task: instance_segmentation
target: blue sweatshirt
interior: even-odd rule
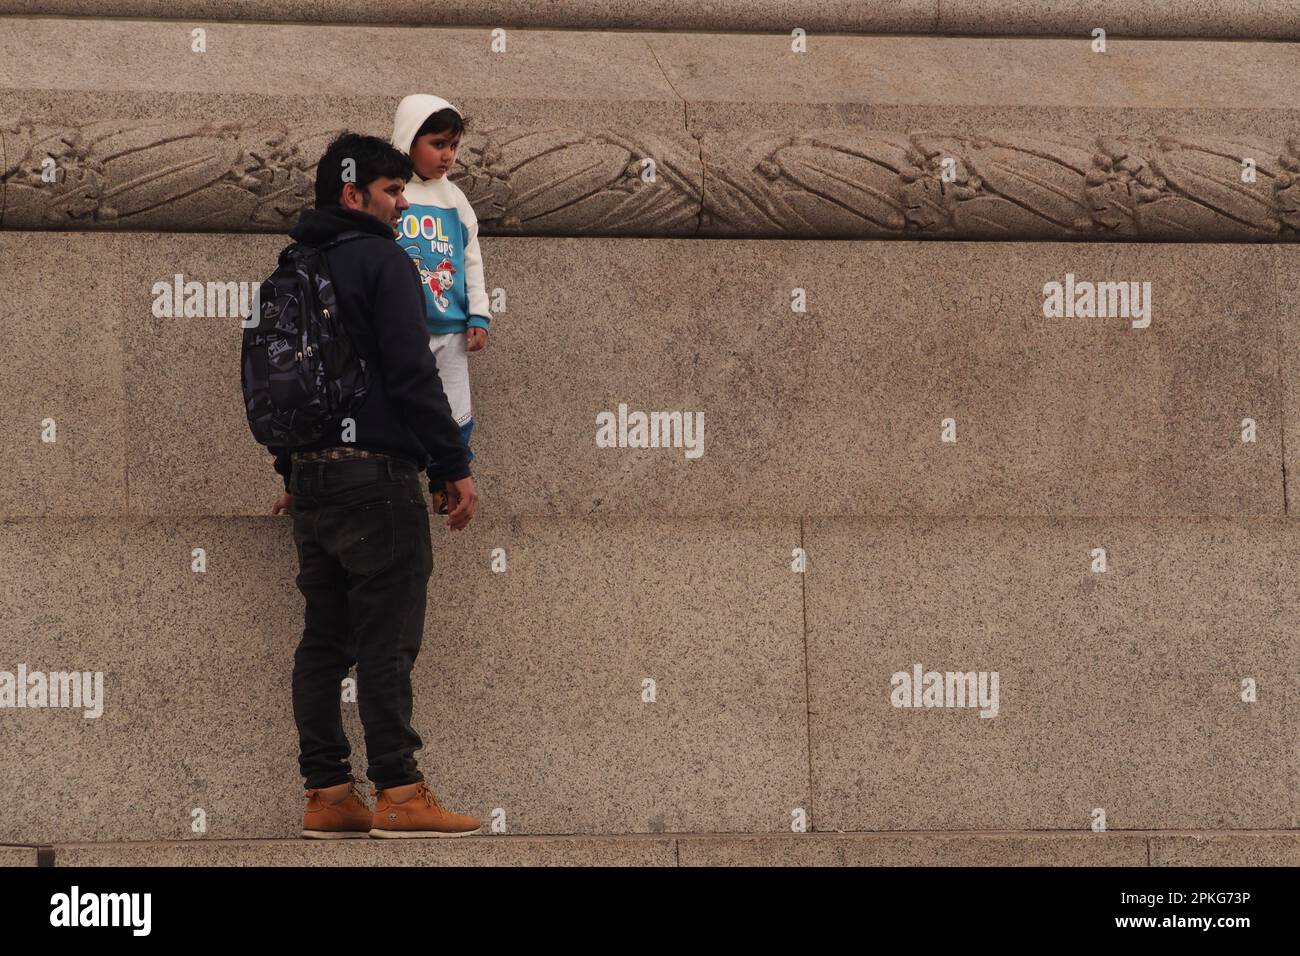
[[[397,242],[417,266],[424,295],[426,325],[430,334],[464,333],[468,327],[488,328],[490,319],[489,302],[484,286],[483,264],[477,237],[478,223],[473,209],[461,189],[445,177],[424,180],[415,172],[404,193],[410,205],[399,222]],[[416,133],[427,117],[444,108],[456,109],[443,99],[423,93],[404,97],[397,109],[392,144],[408,154]]]

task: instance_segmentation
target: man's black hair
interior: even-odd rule
[[[341,194],[345,181],[343,177],[345,161],[351,159],[356,167],[350,170],[349,180],[363,191],[377,179],[387,177],[409,181],[412,177],[412,167],[408,156],[381,138],[344,131],[327,148],[317,165],[315,185],[315,205],[319,208],[340,205]]]
[[[437,133],[450,132],[453,137],[462,134],[468,121],[460,116],[455,110],[445,108],[431,114],[420,127],[412,140],[412,146],[419,137],[431,133]]]

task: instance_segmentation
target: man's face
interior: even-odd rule
[[[460,135],[454,135],[447,131],[437,133],[428,133],[418,137],[413,144],[409,155],[413,166],[418,174],[425,179],[440,179],[449,171],[455,160],[457,150],[460,143]]]
[[[402,214],[410,205],[404,196],[405,180],[398,178],[380,177],[368,185],[365,190],[360,190],[353,184],[347,184],[344,188],[341,197],[342,206],[363,211],[385,222],[395,230]]]

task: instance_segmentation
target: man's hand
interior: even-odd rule
[[[467,338],[466,351],[476,351],[485,347],[487,340],[487,331],[479,327],[469,327],[466,332]]]
[[[292,503],[292,497],[287,491],[274,503],[271,514],[276,515],[283,513],[288,513]]]
[[[457,481],[446,481],[449,512],[445,524],[452,530],[464,529],[473,518],[477,500],[477,495],[472,477],[468,477]]]

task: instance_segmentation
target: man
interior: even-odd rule
[[[293,450],[271,447],[287,490],[271,511],[291,514],[300,567],[296,582],[306,601],[304,633],[294,658],[293,700],[307,800],[302,835],[309,838],[458,836],[479,831],[479,819],[445,810],[425,784],[413,754],[424,744],[411,725],[412,695],[410,673],[421,643],[432,560],[428,510],[418,472],[426,468],[431,488],[445,488],[451,507],[445,525],[462,530],[473,518],[477,498],[460,429],[451,413],[425,329],[423,295],[413,263],[395,242],[395,225],[408,204],[402,192],[412,170],[408,157],[379,138],[345,133],[331,143],[317,166],[315,208],[305,210],[289,235],[300,243],[319,247],[347,231],[365,232],[324,252],[344,327],[370,371],[370,388],[358,410],[316,442]],[[376,809],[372,813],[352,775],[340,711],[340,684],[355,661],[357,694]]]

